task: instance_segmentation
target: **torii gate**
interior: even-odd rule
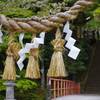
[[[3,79],[8,80],[15,80],[16,78],[15,70],[14,66],[15,66],[14,62],[18,57],[19,46],[16,42],[15,44],[13,36],[16,32],[29,32],[33,33],[33,38],[35,34],[36,36],[36,33],[45,32],[47,32],[59,27],[65,22],[68,21],[73,20],[77,17],[79,13],[85,9],[90,5],[94,3],[92,2],[95,0],[80,0],[76,2],[68,11],[57,13],[56,15],[52,15],[47,17],[40,18],[35,16],[33,16],[30,18],[9,18],[3,15],[0,15],[0,23],[3,27],[3,28],[7,30],[9,34],[9,40],[7,52],[7,56],[5,70],[3,75]],[[30,51],[30,54],[34,56],[36,56],[38,55],[34,55],[33,51],[34,52],[37,53],[37,51],[38,50],[34,49]],[[59,39],[59,36],[56,36],[56,39]],[[36,75],[36,77],[41,77],[38,75],[40,74]],[[39,70],[37,69],[39,68],[35,69],[35,70]],[[12,98],[14,99],[13,95]],[[39,64],[35,65],[38,66],[38,65]],[[12,65],[14,67],[11,67]],[[29,73],[28,76],[30,76]],[[8,67],[9,65],[10,67]],[[62,43],[63,45],[63,42]]]

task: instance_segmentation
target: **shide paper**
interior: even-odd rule
[[[68,20],[64,27],[63,32],[66,33],[65,39],[67,42],[65,45],[65,47],[69,49],[70,50],[68,56],[75,60],[76,60],[76,59],[78,56],[80,52],[80,49],[74,46],[76,41],[75,39],[71,37],[72,35],[72,29],[71,31],[70,27]]]
[[[26,43],[25,47],[21,49],[18,53],[20,57],[20,58],[17,63],[20,70],[22,70],[24,66],[23,61],[24,61],[26,57],[25,54],[30,52],[30,49],[34,48],[38,48],[39,46],[39,44],[44,44],[44,42],[45,32],[41,32],[39,38],[35,37],[37,38],[31,39],[34,41],[30,43]],[[22,35],[19,37],[20,43],[22,43],[22,40],[24,36]]]
[[[0,25],[0,43],[3,43],[2,37],[3,35],[2,30],[1,32],[2,25]]]
[[[71,36],[65,46],[66,48],[71,49],[74,44],[75,44],[76,40],[73,38]]]
[[[70,57],[74,59],[75,61],[78,56],[80,52],[80,49],[74,46],[73,45],[68,55]]]

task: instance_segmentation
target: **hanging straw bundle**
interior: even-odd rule
[[[56,34],[56,39],[51,42],[54,47],[54,52],[51,59],[50,66],[50,67],[47,74],[48,77],[66,77],[68,74],[66,71],[63,59],[62,53],[64,48],[63,49],[64,41],[65,40],[61,39],[61,33],[59,28],[58,27]]]
[[[25,77],[28,78],[35,79],[39,79],[40,77],[40,73],[38,61],[38,54],[39,50],[35,48],[34,48],[30,50],[30,53],[28,65],[26,70],[26,74]]]
[[[38,61],[39,50],[36,48],[34,48],[30,50],[29,61],[27,66],[26,73],[25,77],[27,78],[36,79],[40,78],[40,73]],[[33,37],[32,41],[33,43],[35,36],[36,38],[36,34],[33,34],[33,35],[32,39]]]
[[[7,54],[7,58],[6,58],[4,71],[3,75],[3,79],[6,80],[15,80],[16,78],[16,74],[15,61],[17,60],[18,56],[18,52],[20,48],[19,44],[14,42],[13,39],[9,38],[11,39],[8,45],[8,48],[6,54]],[[13,36],[12,38],[14,38]]]

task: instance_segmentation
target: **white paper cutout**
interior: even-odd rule
[[[2,26],[1,24],[0,27],[0,43],[3,43],[3,39],[2,38],[3,34],[1,30]]]
[[[34,43],[37,44],[44,44],[44,39],[42,38],[34,38]]]
[[[34,43],[26,43],[24,50],[25,53],[29,53],[29,52],[31,48],[34,48]]]
[[[75,44],[76,40],[73,38],[71,36],[65,46],[66,47],[69,49],[71,49],[74,44]]]
[[[17,64],[20,70],[22,70],[24,66],[23,62],[26,57],[24,53],[24,47],[23,43],[24,33],[21,33],[19,36],[19,41],[22,47],[22,48],[18,53],[20,57],[18,61],[17,60]]]
[[[24,53],[23,55],[21,55],[19,60],[17,62],[18,68],[19,66],[20,72],[22,70],[24,66],[23,62],[26,57]]]
[[[70,31],[66,34],[65,39],[67,42],[69,39],[72,35],[72,31],[68,30]]]
[[[63,32],[68,34],[73,32],[72,31],[70,28],[69,21],[67,21],[64,27]]]
[[[45,32],[41,32],[39,36],[41,37],[39,38],[34,38],[34,42],[36,45],[39,44],[44,44],[44,42]]]
[[[24,47],[23,43],[24,33],[21,33],[19,36],[19,42],[20,42],[22,47]]]
[[[20,58],[17,62],[18,68],[19,66],[20,72],[22,70],[24,66],[23,62],[25,59],[26,58],[25,53],[29,53],[29,52],[32,47],[31,45],[30,47],[31,43],[26,43],[25,47],[21,49],[18,53],[20,57]]]
[[[67,21],[64,27],[63,32],[66,33],[67,33],[67,32],[69,29],[69,21]]]
[[[68,55],[70,57],[75,60],[76,60],[76,59],[78,56],[80,52],[80,49],[74,46],[72,46],[70,51]]]
[[[65,40],[68,41],[72,34],[72,31],[69,27],[69,21],[67,21],[64,27],[63,32],[66,33]]]
[[[2,38],[3,34],[1,30],[0,31],[0,43],[3,43],[3,39]]]
[[[45,36],[45,32],[41,32],[39,36],[41,36],[39,37],[44,39]]]
[[[71,37],[72,35],[72,29],[71,31],[70,27],[68,20],[64,27],[63,32],[66,33],[65,40],[68,41],[65,45],[66,48],[70,49],[70,51],[68,55],[70,57],[74,59],[75,60],[79,54],[80,50],[80,49],[74,46],[74,45],[76,41],[75,39]]]
[[[45,32],[41,32],[40,34],[40,38],[36,38],[32,39],[34,41],[31,43],[26,43],[25,47],[21,49],[18,53],[20,57],[20,58],[17,62],[19,69],[22,70],[24,66],[23,62],[25,59],[26,58],[25,53],[29,53],[30,51],[30,49],[34,48],[38,48],[39,46],[39,44],[44,44],[44,42]],[[21,43],[23,39],[23,34],[21,35],[19,40],[20,40]]]

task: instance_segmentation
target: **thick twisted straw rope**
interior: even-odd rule
[[[56,27],[57,29],[58,25],[60,25],[68,20],[72,20],[76,18],[79,12],[83,11],[85,8],[93,3],[93,0],[80,0],[76,2],[69,10],[69,11],[58,13],[55,15],[51,16],[47,18],[43,18],[35,17],[34,16],[30,18],[8,18],[3,15],[0,15],[0,24],[2,24],[8,31],[17,32],[21,32],[25,31],[26,32],[30,32],[35,33],[44,31],[46,32],[51,30]]]

